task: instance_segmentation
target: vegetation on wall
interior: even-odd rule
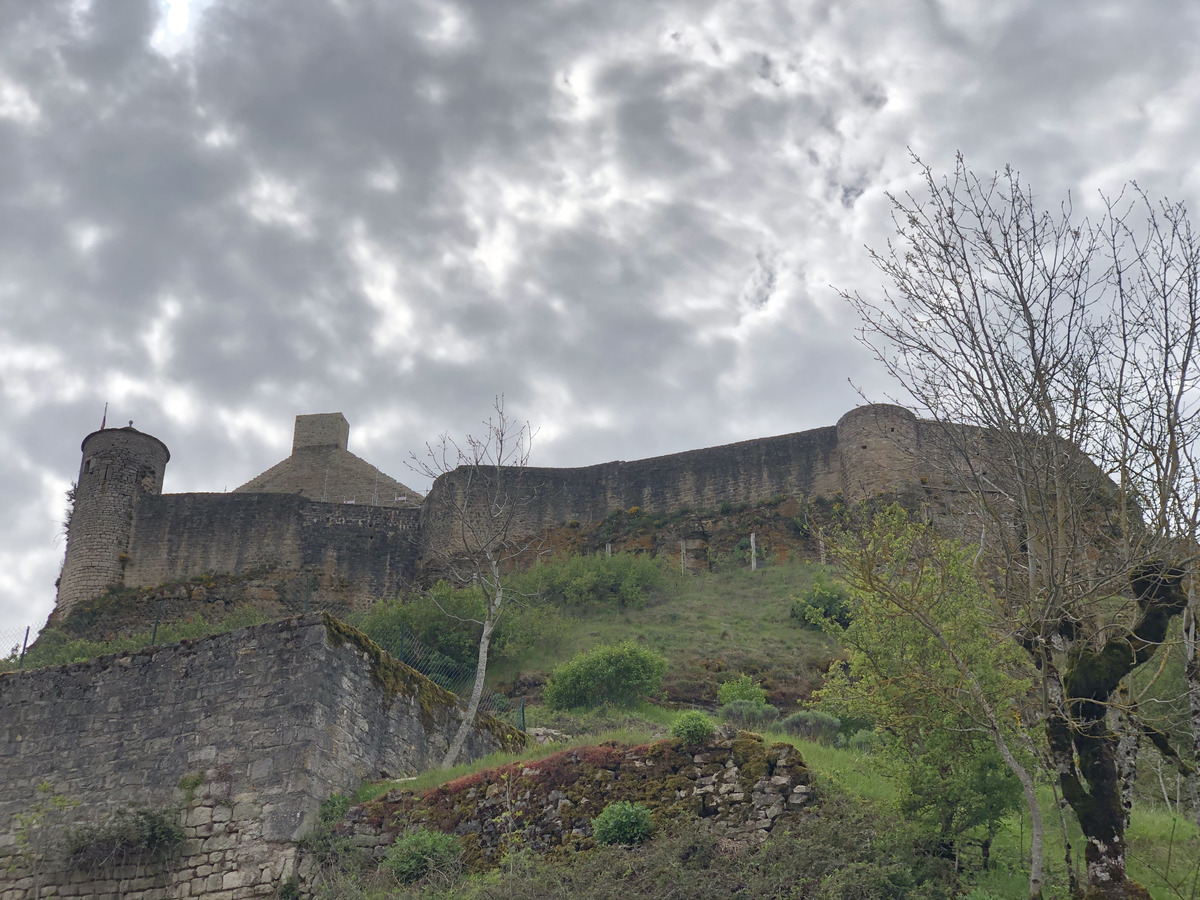
[[[63,841],[67,868],[95,871],[111,866],[120,866],[132,862],[162,862],[177,854],[184,838],[179,809],[119,808],[99,823],[73,827],[66,831]]]

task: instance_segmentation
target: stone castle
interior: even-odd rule
[[[461,701],[379,651],[369,640],[326,614],[318,613],[176,644],[153,646],[62,666],[0,673],[0,888],[0,900],[22,900],[42,896],[143,900],[184,897],[236,900],[288,892],[309,897],[311,884],[299,841],[317,822],[322,801],[333,792],[352,793],[362,781],[411,774],[437,763],[465,712]],[[130,428],[101,429],[85,438],[55,616],[61,618],[114,587],[173,590],[194,577],[269,572],[271,582],[301,577],[354,602],[390,595],[409,581],[477,508],[442,500],[461,495],[468,470],[446,472],[424,498],[348,451],[349,427],[341,413],[297,417],[292,455],[231,493],[162,493],[169,450],[159,439]],[[614,511],[637,506],[654,513],[715,509],[728,502],[843,496],[851,501],[920,484],[938,428],[895,406],[865,406],[843,416],[836,426],[649,459],[569,469],[530,468],[511,471],[521,512],[517,531],[529,535],[562,523],[601,521]],[[170,856],[114,858],[97,867],[64,851],[61,836],[80,824],[100,831],[138,809],[178,816],[179,844]],[[479,718],[465,752],[469,758],[525,739],[490,716]],[[747,793],[747,807],[770,818],[781,796]]]
[[[349,425],[340,413],[297,416],[291,456],[229,493],[162,494],[169,451],[159,439],[129,427],[102,429],[85,437],[55,612],[57,618],[114,586],[139,588],[205,575],[235,575],[255,571],[316,577],[322,585],[336,584],[352,603],[392,594],[412,579],[420,563],[455,534],[454,505],[437,501],[460,489],[466,474],[462,468],[440,476],[425,498],[348,451]],[[652,513],[671,513],[788,496],[807,498],[842,496],[850,502],[919,485],[928,470],[940,426],[897,406],[876,404],[855,408],[833,426],[635,461],[616,461],[578,468],[526,468],[518,474],[523,495],[519,528],[528,534],[567,522],[598,522],[617,510],[635,506]]]

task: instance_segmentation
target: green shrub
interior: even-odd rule
[[[750,675],[742,675],[738,678],[724,683],[718,689],[718,702],[724,706],[740,701],[746,701],[760,707],[766,703],[766,691]]]
[[[337,828],[354,802],[353,798],[335,792],[320,803],[318,814],[318,820],[312,829],[301,838],[300,845],[310,852],[320,864],[323,870],[330,871],[352,870],[365,863],[365,852],[354,844],[350,835],[337,832]]]
[[[785,718],[780,724],[784,731],[791,735],[829,745],[833,744],[840,733],[842,722],[837,716],[818,710],[801,710]]]
[[[553,558],[540,563],[514,580],[514,588],[521,593],[538,596],[546,603],[577,610],[599,607],[626,609],[644,607],[651,596],[664,582],[663,569],[647,554],[618,553],[611,555],[572,555]]]
[[[845,739],[844,743],[846,748],[862,753],[870,753],[879,749],[881,744],[880,740],[873,730],[863,729],[857,731]]]
[[[671,733],[689,747],[699,747],[709,740],[715,730],[715,724],[711,717],[702,712],[693,710],[682,714],[673,724],[671,728]]]
[[[348,621],[397,659],[430,674],[431,679],[453,690],[458,687],[452,674],[444,677],[439,674],[457,666],[473,670],[476,663],[485,602],[481,591],[475,587],[457,588],[444,580],[427,591],[376,604],[367,613],[350,617]],[[554,646],[566,630],[566,620],[560,612],[543,602],[535,600],[509,604],[492,638],[493,658],[498,661],[517,659],[534,647]]]
[[[613,645],[605,645],[578,655],[555,669],[544,690],[543,698],[547,706],[553,709],[593,708],[608,702],[616,706],[632,706],[644,697],[657,695],[661,689],[666,660],[662,655],[629,641]]]
[[[319,821],[328,825],[335,825],[343,819],[351,806],[353,801],[351,797],[338,793],[334,793],[321,802],[318,812]]]
[[[70,868],[85,869],[111,863],[120,864],[137,860],[165,860],[175,855],[185,836],[177,809],[155,810],[140,808],[120,808],[99,824],[78,826],[68,830],[64,842]]]
[[[422,828],[399,836],[388,850],[383,865],[402,883],[411,883],[433,875],[456,876],[461,867],[462,851],[460,841],[456,836]]]
[[[624,801],[608,805],[591,823],[595,840],[600,844],[620,844],[633,845],[643,843],[652,836],[653,826],[649,810],[640,804]]]
[[[850,595],[843,586],[829,584],[819,576],[811,587],[793,600],[789,614],[791,618],[806,627],[822,628],[825,623],[831,623],[841,628],[849,626],[852,609]]]
[[[760,704],[750,700],[736,700],[725,705],[721,710],[722,719],[741,729],[760,730],[773,723],[778,719],[778,709],[772,705],[764,703]]]

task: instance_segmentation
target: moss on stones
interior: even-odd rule
[[[740,771],[743,783],[751,785],[769,774],[767,747],[761,735],[751,732],[738,732],[731,745],[731,758]]]
[[[383,691],[383,704],[388,705],[397,695],[417,700],[422,726],[429,732],[446,719],[446,711],[462,708],[458,696],[436,684],[413,668],[394,659],[362,632],[323,611],[322,618],[330,642],[336,647],[350,644],[365,656],[369,664],[372,681]],[[476,721],[477,727],[491,737],[496,746],[515,751],[525,746],[526,734],[490,715],[479,715]]]
[[[608,744],[561,751],[535,761],[518,762],[462,778],[419,793],[397,789],[362,809],[352,810],[347,822],[376,831],[380,853],[403,827],[419,825],[470,838],[464,854],[468,867],[478,871],[498,865],[514,833],[528,850],[545,855],[563,855],[592,847],[591,820],[610,804],[619,801],[639,802],[651,810],[655,824],[708,817],[721,832],[742,840],[761,841],[775,824],[794,819],[803,804],[787,804],[794,786],[808,783],[808,773],[799,754],[789,744],[766,745],[757,734],[743,733],[702,750],[715,774],[705,776],[690,754],[679,753],[676,739],[634,748]],[[762,778],[773,773],[786,776],[786,784],[767,783]]]
[[[372,681],[382,690],[384,705],[390,704],[398,695],[417,700],[421,723],[427,731],[434,730],[439,719],[445,720],[445,710],[457,708],[458,700],[456,695],[436,684],[410,667],[393,659],[365,634],[328,614],[321,613],[328,638],[333,646],[339,647],[350,644],[365,656],[368,662]]]

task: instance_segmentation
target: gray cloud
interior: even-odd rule
[[[895,4],[741,0],[614,0],[610,2],[211,0],[191,31],[163,53],[155,1],[0,3],[0,395],[5,403],[0,484],[11,509],[0,528],[0,626],[40,622],[52,602],[63,491],[78,467],[78,444],[110,400],[112,422],[131,419],[172,447],[167,490],[219,490],[242,483],[287,453],[295,413],[342,410],[352,422],[352,448],[403,481],[408,453],[439,434],[475,428],[500,390],[516,413],[542,426],[534,462],[573,465],[662,453],[830,423],[858,400],[849,378],[877,397],[889,389],[853,338],[854,325],[829,284],[869,291],[878,283],[861,247],[887,238],[886,192],[914,186],[908,146],[943,168],[958,150],[985,172],[1011,161],[1050,198],[1069,190],[1086,197],[1135,176],[1151,191],[1189,200],[1196,191],[1196,18],[1179,3],[993,4],[915,0]]]

